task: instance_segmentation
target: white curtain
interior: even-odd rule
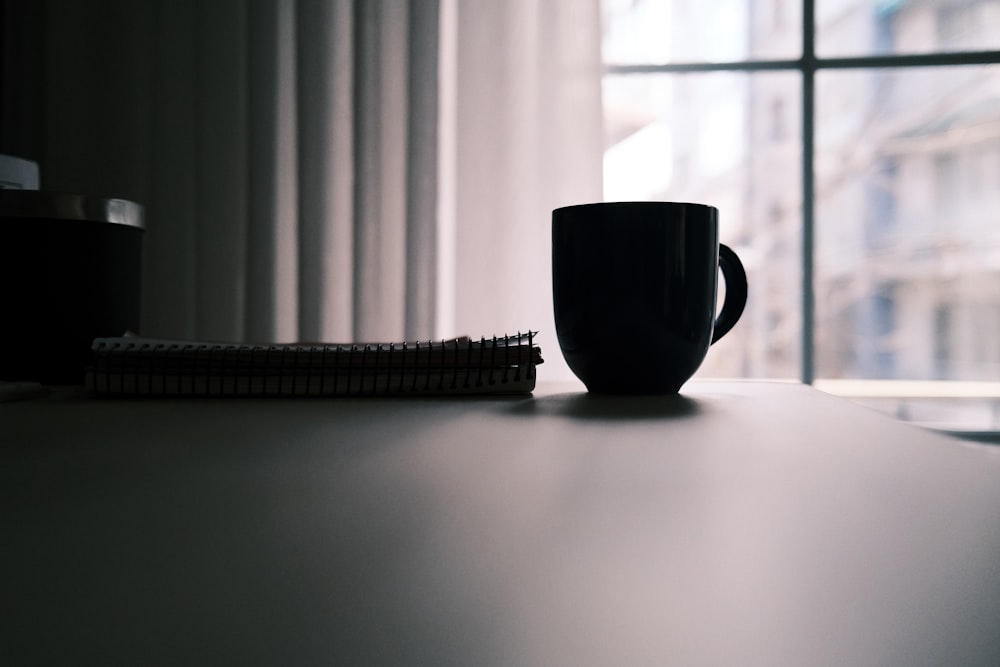
[[[2,150],[40,161],[43,188],[130,198],[147,206],[143,333],[156,336],[237,340],[360,340],[475,335],[534,327],[552,335],[549,271],[549,210],[561,204],[601,199],[600,33],[598,0],[148,0],[27,0],[6,5],[5,83]]]
[[[457,165],[454,183],[456,258],[454,317],[456,330],[473,334],[521,327],[539,329],[550,377],[559,360],[551,305],[550,220],[553,207],[601,200],[603,143],[600,80],[600,14],[598,0],[510,0],[503,2],[468,2],[454,0],[458,15],[455,36],[457,44],[457,111],[454,123],[442,125],[454,132]],[[446,19],[449,5],[443,5]]]

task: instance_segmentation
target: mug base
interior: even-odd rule
[[[587,389],[588,393],[599,395],[620,396],[673,395],[678,394],[682,385],[646,385],[612,386],[584,383]]]

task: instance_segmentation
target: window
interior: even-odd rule
[[[605,197],[702,201],[720,207],[723,240],[734,247],[747,266],[752,294],[742,323],[707,358],[701,375],[795,378],[835,389],[913,393],[900,383],[935,382],[931,395],[968,389],[987,393],[993,416],[1000,415],[1000,368],[992,351],[1000,349],[1000,322],[992,315],[1000,306],[1000,182],[995,158],[1000,141],[1000,0],[603,0],[604,33]],[[890,408],[920,418],[920,406]],[[1000,431],[995,419],[985,427]]]

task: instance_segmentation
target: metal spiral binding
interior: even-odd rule
[[[95,357],[88,376],[88,385],[99,395],[148,396],[334,396],[464,393],[489,390],[488,386],[520,384],[535,377],[534,331],[515,335],[377,344],[261,345],[106,339],[94,342]]]

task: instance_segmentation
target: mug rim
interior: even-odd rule
[[[631,201],[593,202],[563,206],[553,209],[553,213],[578,209],[595,208],[638,208],[642,207],[663,208],[697,208],[718,213],[718,208],[712,205],[694,202],[666,201],[653,201],[633,200]]]

